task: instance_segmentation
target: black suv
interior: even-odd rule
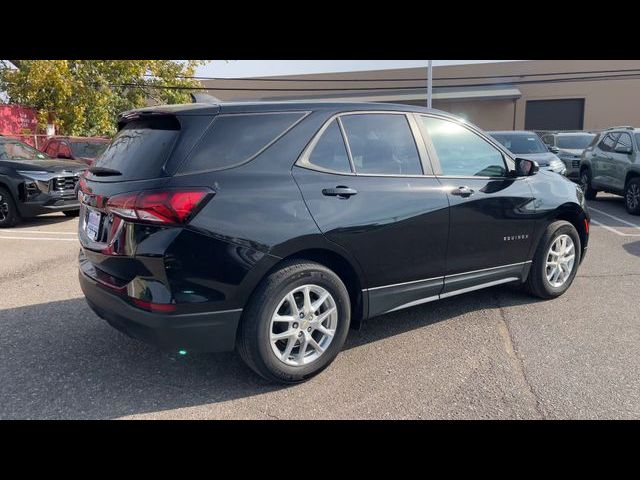
[[[30,217],[55,212],[62,212],[69,216],[77,216],[80,207],[75,190],[80,174],[87,168],[86,164],[73,161],[52,159],[47,155],[26,144],[12,138],[0,136],[0,228],[13,226],[23,217]]]
[[[547,299],[561,295],[571,284],[588,245],[589,220],[581,188],[562,176],[539,170],[533,160],[514,159],[505,148],[473,126],[442,112],[407,105],[295,103],[180,104],[132,111],[120,116],[118,135],[80,182],[80,283],[91,308],[116,328],[174,352],[238,350],[248,365],[264,377],[281,382],[298,382],[323,370],[339,353],[349,329],[369,317],[508,282],[522,283],[533,294]]]

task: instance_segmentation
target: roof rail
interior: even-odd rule
[[[614,127],[610,127],[603,130],[606,130],[621,129],[634,130],[635,128],[631,126],[616,126]]]

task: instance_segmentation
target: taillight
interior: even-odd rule
[[[158,190],[122,194],[111,197],[107,202],[107,210],[123,218],[138,221],[165,224],[181,224],[186,222],[214,195],[211,190],[204,188],[190,188],[186,189]]]

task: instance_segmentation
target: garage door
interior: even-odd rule
[[[525,121],[525,130],[582,130],[584,117],[584,99],[561,99],[559,100],[538,100],[526,102]]]

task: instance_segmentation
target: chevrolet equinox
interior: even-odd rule
[[[539,169],[535,161],[518,158],[473,125],[445,113],[416,106],[381,104],[287,102],[283,103],[202,103],[153,107],[126,112],[118,118],[118,132],[106,151],[80,179],[79,278],[89,306],[110,324],[129,335],[173,352],[200,351],[212,352],[236,349],[252,370],[272,381],[292,383],[307,379],[327,367],[340,352],[350,327],[358,327],[364,319],[507,282],[521,285],[533,295],[547,299],[561,295],[570,287],[588,246],[589,218],[581,188],[560,175]]]

